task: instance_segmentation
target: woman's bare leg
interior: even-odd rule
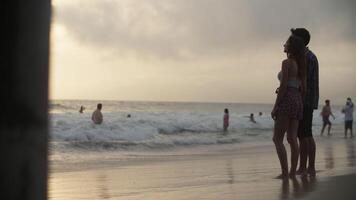
[[[297,165],[298,165],[299,149],[299,147],[297,137],[297,133],[299,121],[297,120],[290,120],[289,125],[289,127],[287,133],[287,139],[290,145],[291,151],[291,166],[290,170],[289,175],[291,178],[295,178]]]
[[[273,141],[275,145],[278,157],[280,162],[282,173],[281,178],[287,178],[288,176],[288,166],[287,155],[284,144],[283,143],[284,135],[287,129],[289,124],[287,123],[289,122],[288,118],[283,116],[278,116],[275,122],[274,131]]]

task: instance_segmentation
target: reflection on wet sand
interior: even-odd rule
[[[237,199],[238,197],[238,196],[235,190],[235,178],[234,169],[233,160],[231,159],[227,159],[226,162],[226,168],[227,182],[230,188],[230,192],[232,197],[234,198],[232,199]]]
[[[235,179],[233,171],[233,162],[230,158],[229,160],[226,160],[226,167],[228,179],[228,183],[230,184],[234,184],[235,183]]]
[[[97,180],[99,192],[98,191],[99,195],[98,193],[99,196],[99,199],[110,199],[111,197],[109,193],[108,187],[107,184],[107,178],[106,174],[102,174],[98,176],[97,175]]]
[[[355,147],[354,140],[352,139],[347,139],[345,143],[346,143],[347,159],[349,168],[350,167],[354,167],[356,163],[355,161],[356,157],[355,152]]]
[[[328,142],[326,142],[324,150],[325,154],[325,168],[328,169],[333,169],[334,167],[334,157],[333,146],[329,140]]]
[[[280,198],[281,200],[284,199],[288,199],[290,194],[289,189],[289,180],[285,179],[283,179],[282,182],[281,189]]]
[[[317,179],[314,177],[298,177],[298,178],[282,180],[281,192],[280,197],[281,200],[286,199],[292,199],[301,198],[305,197],[308,193],[315,191],[317,183]],[[291,189],[290,185],[291,183],[292,187]]]

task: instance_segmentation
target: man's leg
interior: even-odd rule
[[[315,162],[316,148],[316,144],[314,139],[312,136],[307,138],[308,140],[308,155],[309,161],[308,170],[308,174],[312,177],[314,177],[316,173],[315,168]]]
[[[299,138],[300,146],[300,159],[299,168],[297,172],[297,174],[301,174],[302,175],[306,173],[306,168],[308,155],[309,149],[308,151],[309,143],[308,138],[302,137]]]
[[[345,123],[344,126],[345,131],[344,132],[344,136],[346,139],[347,135],[348,125],[347,121],[343,122]]]
[[[324,130],[326,126],[326,122],[325,124],[324,122],[321,130],[321,134],[319,135],[323,135]]]

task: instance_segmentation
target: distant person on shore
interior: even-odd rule
[[[128,113],[127,118],[131,118],[131,114],[129,114]]]
[[[83,107],[82,105],[79,110],[79,113],[83,113],[85,109],[84,105]]]
[[[254,120],[254,115],[255,114],[251,113],[249,118],[251,122],[256,123],[255,118]]]
[[[259,112],[259,116],[262,116],[263,113],[261,112]]]
[[[93,112],[92,117],[92,121],[96,124],[101,124],[103,121],[103,116],[101,112],[102,106],[102,104],[100,103],[98,104],[97,105],[97,109]]]
[[[353,102],[352,102],[350,97],[348,97],[346,103],[346,104],[342,110],[342,114],[343,112],[345,116],[344,118],[345,122],[345,139],[347,136],[347,130],[350,130],[350,136],[353,137],[353,131],[352,133],[353,126],[352,128],[353,122],[353,116],[354,106]]]
[[[224,132],[227,132],[229,124],[229,111],[226,107],[224,110],[223,123],[223,128]]]
[[[331,114],[331,116],[335,119],[335,117],[332,112],[331,109],[330,102],[331,101],[327,99],[326,101],[325,99],[325,104],[322,109],[322,112],[319,114],[322,116],[323,122],[323,126],[321,131],[321,135],[323,135],[324,130],[327,125],[328,125],[328,135],[330,135],[330,132],[332,125],[329,118]]]
[[[275,104],[271,113],[272,118],[275,120],[274,128],[273,141],[275,145],[281,168],[282,173],[277,178],[285,179],[289,178],[295,178],[299,154],[299,148],[297,138],[297,133],[299,121],[302,119],[303,111],[303,101],[301,96],[305,94],[306,86],[306,71],[305,46],[301,38],[293,35],[291,35],[284,45],[284,51],[287,55],[287,57],[282,63],[281,70],[278,75],[278,77],[280,84]],[[283,142],[286,131],[287,133],[287,140],[290,145],[291,153],[291,165],[288,173],[288,162],[286,150]]]
[[[298,136],[300,147],[300,164],[297,173],[303,176],[310,175],[308,176],[315,177],[315,162],[316,146],[315,141],[312,134],[313,114],[314,110],[318,109],[319,97],[319,67],[318,60],[315,54],[309,49],[308,45],[310,41],[310,35],[309,31],[304,28],[291,29],[292,35],[299,37],[303,40],[305,48],[306,66],[306,89],[305,94],[303,98],[303,118],[299,121],[298,132]]]

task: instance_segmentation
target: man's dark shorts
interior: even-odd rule
[[[329,125],[330,127],[331,123],[329,117],[330,116],[326,116],[326,118],[324,115],[323,120],[323,126]]]
[[[347,121],[345,121],[345,131],[347,129],[351,129],[352,131],[352,127],[353,121],[351,120]]]
[[[303,138],[310,137],[314,136],[312,134],[312,127],[313,113],[314,109],[309,106],[304,106],[303,109],[303,119],[299,121],[298,134],[298,138]]]

